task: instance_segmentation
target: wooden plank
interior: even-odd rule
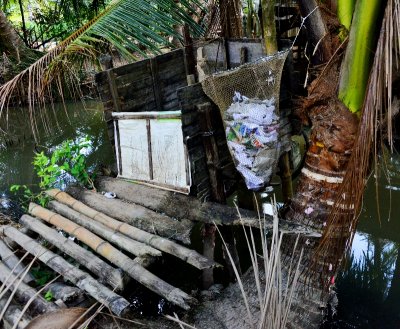
[[[153,81],[153,90],[156,106],[157,111],[162,111],[163,106],[162,105],[162,100],[161,95],[159,78],[158,65],[158,60],[157,58],[153,58],[150,60],[150,64]]]
[[[131,178],[141,180],[151,180],[149,163],[150,163],[148,151],[147,128],[146,120],[118,120],[119,134],[119,139],[118,139],[120,147],[121,170],[120,175],[126,178]]]
[[[154,178],[153,156],[152,153],[153,152],[152,147],[151,128],[151,126],[150,120],[148,117],[146,120],[147,144],[148,146],[148,152],[149,170],[149,179],[152,181]]]
[[[170,119],[166,120],[152,120],[151,125],[151,148],[153,171],[153,178],[155,182],[168,186],[182,188],[187,188],[187,177],[186,173],[188,169],[187,159],[185,155],[185,146],[183,142],[181,123],[181,119]]]
[[[150,111],[148,112],[114,112],[112,115],[113,119],[117,120],[136,119],[179,119],[181,116],[181,111],[172,111],[158,112]]]
[[[111,139],[114,139],[114,143],[117,165],[118,170],[118,174],[122,175],[122,166],[121,153],[120,138],[119,129],[119,125],[118,121],[114,121],[114,132],[112,138],[110,135]]]
[[[130,73],[124,73],[126,74],[116,76],[115,80],[118,87],[122,87],[127,84],[132,83],[137,83],[150,77],[151,77],[151,72],[149,64],[146,60],[146,64],[141,65],[136,68],[135,70]]]
[[[154,100],[154,98],[142,98],[144,99],[136,100],[138,99],[125,101],[121,104],[121,112],[131,112],[136,111],[134,112],[147,111],[155,111],[156,109],[156,104]],[[153,97],[152,94],[151,97]]]
[[[118,93],[117,88],[115,82],[115,77],[112,71],[113,70],[106,70],[107,74],[109,83],[110,91],[112,96],[114,108],[116,112],[120,111],[120,102]]]
[[[118,84],[117,86],[119,95],[125,99],[129,99],[130,94],[133,94],[137,96],[135,97],[140,96],[140,95],[143,91],[146,92],[146,89],[151,89],[153,86],[153,81],[151,76],[150,75],[140,80],[134,81],[131,80],[123,84]],[[133,97],[132,95],[131,98]]]
[[[225,203],[226,199],[224,190],[224,186],[221,174],[221,167],[217,145],[214,135],[214,129],[213,125],[211,111],[212,113],[212,107],[210,103],[205,103],[197,105],[200,118],[200,125],[203,137],[204,148],[206,152],[207,163],[211,186],[212,195],[214,201],[221,203]]]
[[[186,244],[190,244],[190,233],[193,226],[193,223],[184,218],[179,221],[173,219],[161,213],[157,213],[137,204],[128,204],[117,199],[108,199],[101,194],[88,191],[84,191],[78,188],[70,187],[67,192],[75,198],[80,200],[87,205],[109,216],[122,221],[146,231],[150,233],[180,241]],[[157,189],[147,187],[151,191],[156,190]],[[172,192],[167,192],[178,196],[179,194]],[[116,194],[120,197],[123,195]],[[153,196],[149,195],[150,199]],[[113,191],[111,189],[107,191]]]
[[[112,69],[114,74],[117,76],[122,76],[128,74],[129,74],[138,70],[140,70],[144,67],[149,65],[150,59],[145,59],[138,62],[133,63],[121,66],[117,68]]]
[[[184,57],[183,49],[178,49],[173,51],[157,56],[157,60],[159,65],[164,65],[162,64],[167,63],[174,59],[177,58],[181,59],[182,63],[183,61],[183,55]]]

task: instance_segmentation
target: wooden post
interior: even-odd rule
[[[204,103],[197,106],[197,110],[199,114],[199,123],[203,138],[202,138],[206,156],[210,182],[212,198],[219,203],[225,203],[226,201],[223,183],[221,175],[220,164],[218,152],[218,147],[213,134],[214,134],[211,115],[212,108],[210,103]],[[215,234],[216,230],[213,224],[205,224],[203,230],[203,255],[208,258],[214,259],[215,239]],[[213,273],[213,269],[207,269],[203,271],[203,288],[208,289],[214,282]]]
[[[241,47],[240,50],[240,65],[242,65],[248,62],[248,48],[244,47]]]
[[[196,61],[194,53],[193,42],[192,38],[191,38],[188,24],[185,24],[183,29],[184,47],[184,57],[186,73],[187,76],[195,75],[196,73]],[[190,83],[187,84],[190,85]],[[193,84],[195,83],[194,81]]]
[[[284,202],[286,203],[292,198],[293,194],[292,179],[292,175],[291,171],[290,162],[289,152],[285,152],[280,158],[279,163],[280,175],[282,187],[282,191]]]
[[[212,122],[212,107],[211,103],[205,103],[197,105],[197,109],[199,116],[200,129],[203,137],[203,144],[205,149],[211,187],[211,192],[213,200],[222,204],[226,203],[226,198],[223,183],[217,144],[214,135],[214,128]],[[205,224],[203,232],[203,240],[204,244],[203,253],[208,258],[213,257],[215,244],[215,228],[213,224]],[[240,264],[238,254],[236,249],[235,240],[232,227],[221,227],[221,234],[226,243],[229,252],[234,260],[235,264],[240,273]],[[203,284],[204,288],[209,288],[213,282],[213,275],[212,270],[203,271]],[[226,261],[226,265],[229,271],[231,280],[235,280],[235,276],[232,265],[227,254],[227,250],[224,249],[224,257]]]
[[[224,70],[228,70],[231,68],[230,63],[230,58],[229,45],[229,41],[225,38],[223,38],[222,41],[223,46],[224,64]]]
[[[205,151],[206,155],[207,163],[209,174],[211,187],[211,191],[213,199],[219,203],[225,203],[226,201],[223,184],[221,172],[219,156],[218,151],[218,147],[214,135],[214,130],[212,122],[212,107],[211,103],[204,103],[197,106],[197,110],[199,114],[199,120],[200,128],[203,138],[202,138]]]

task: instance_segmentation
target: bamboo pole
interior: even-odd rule
[[[28,215],[23,215],[20,220],[20,223],[43,237],[47,241],[76,260],[80,264],[84,266],[98,277],[101,282],[109,284],[112,287],[119,290],[123,288],[123,278],[122,273],[105,262],[88,250],[80,246],[66,237],[60,235],[56,230],[49,227],[44,224],[39,220]]]
[[[6,322],[10,329],[11,328],[15,325],[15,324],[18,320],[18,322],[16,329],[23,329],[30,323],[31,319],[25,312],[21,317],[22,310],[18,304],[12,302],[8,307],[7,310],[4,315],[4,322]],[[6,307],[10,294],[5,294],[5,296],[4,297],[0,299],[0,307],[1,311],[5,307]]]
[[[80,213],[64,205],[53,201],[49,203],[49,207],[56,212],[78,224],[121,248],[131,253],[136,256],[142,256],[149,255],[158,257],[163,255],[160,251],[140,242],[136,239],[132,240],[125,235],[115,230],[113,230],[108,227],[103,223],[92,220],[88,217],[80,216]]]
[[[131,238],[146,244],[177,257],[199,269],[213,268],[219,265],[217,263],[201,255],[195,251],[182,246],[172,241],[147,232],[139,229],[123,222],[119,221],[99,212],[93,217],[80,213],[62,203],[70,201],[72,199],[66,193],[62,192],[55,195],[56,201],[51,201],[49,204],[50,207],[60,214],[79,224],[84,226],[83,222],[92,224],[98,222],[107,229],[113,231],[111,232],[117,231]],[[89,214],[93,213],[91,208],[85,205],[79,208],[86,213]],[[75,200],[73,204],[76,205],[79,201]]]
[[[88,274],[69,263],[60,256],[47,249],[34,240],[20,232],[15,228],[11,226],[3,226],[0,230],[2,234],[7,236],[13,240],[31,254],[38,257],[37,258],[41,261],[55,271],[63,276],[98,301],[110,309],[116,315],[121,316],[126,311],[130,304],[127,300],[110,290]]]
[[[187,310],[190,308],[189,304],[196,300],[179,289],[169,284],[148,271],[136,262],[115,248],[109,243],[86,229],[78,225],[64,217],[33,203],[29,204],[29,212],[33,215],[38,217],[62,229],[68,233],[73,235],[115,265],[118,266],[130,275],[134,279],[156,293],[162,296],[171,302]]]
[[[45,294],[47,292],[51,292],[52,295],[55,300],[60,300],[64,303],[70,303],[77,300],[82,301],[84,297],[83,295],[83,291],[77,287],[68,285],[62,282],[55,282],[51,284],[44,290]]]
[[[24,303],[28,302],[32,296],[36,294],[36,290],[32,288],[26,284],[14,275],[11,271],[4,263],[0,262],[0,281],[4,283],[7,288],[11,291],[16,290],[16,295],[21,302]],[[38,295],[32,302],[32,307],[35,311],[39,313],[43,313],[58,309],[58,308],[55,304],[44,299],[42,296]]]
[[[24,266],[20,261],[20,260],[2,239],[0,239],[0,256],[3,263],[6,264],[9,269],[14,269],[13,273],[17,275],[21,274],[25,271],[25,267]],[[31,282],[35,280],[33,276],[29,272],[24,276],[23,281],[28,284]]]

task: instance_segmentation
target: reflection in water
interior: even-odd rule
[[[339,275],[337,281],[337,288],[339,300],[338,315],[339,320],[336,328],[367,328],[385,329],[400,328],[400,219],[398,215],[400,211],[400,165],[400,156],[396,155],[389,160],[386,169],[380,173],[378,189],[378,198],[376,193],[375,180],[371,179],[364,198],[364,207],[353,243],[351,254],[345,267]],[[380,216],[377,215],[379,210]]]
[[[103,119],[102,108],[102,104],[95,102],[88,102],[85,109],[82,103],[71,103],[66,105],[66,112],[61,105],[55,108],[55,113],[57,113],[57,121],[49,115],[47,128],[42,127],[39,133],[39,141],[35,144],[28,121],[24,116],[27,109],[14,109],[9,111],[9,122],[8,127],[2,127],[3,129],[7,128],[8,135],[0,137],[0,196],[1,194],[0,210],[5,211],[10,203],[9,198],[16,198],[9,191],[9,187],[14,184],[24,185],[33,185],[37,184],[37,178],[33,170],[32,160],[35,152],[40,151],[49,152],[58,146],[66,139],[78,140],[85,136],[89,137],[91,145],[87,155],[87,162],[91,169],[94,169],[101,164],[108,165],[112,164],[114,160],[110,143],[107,136],[106,125]]]

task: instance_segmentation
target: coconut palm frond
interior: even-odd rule
[[[338,269],[342,259],[337,257],[350,250],[362,205],[363,195],[371,167],[377,172],[378,160],[378,150],[386,138],[389,144],[393,148],[392,133],[392,119],[398,109],[398,103],[393,100],[392,85],[394,71],[399,70],[400,48],[400,2],[396,0],[389,0],[387,4],[368,85],[361,116],[358,133],[346,173],[338,193],[321,240],[314,257],[314,269],[323,276],[324,285],[329,282],[328,277]],[[321,259],[327,268],[323,271],[315,268],[321,264]]]
[[[35,139],[37,138],[36,132],[35,109],[42,111],[46,102],[51,101],[54,91],[50,85],[55,83],[55,89],[62,99],[64,98],[63,91],[65,86],[70,89],[72,94],[79,93],[77,79],[79,68],[87,61],[96,63],[101,49],[111,45],[131,61],[135,59],[134,52],[146,57],[149,52],[159,54],[161,45],[170,45],[167,40],[167,36],[181,37],[173,27],[187,23],[193,35],[198,36],[203,32],[201,26],[196,23],[192,17],[201,6],[200,1],[196,0],[150,0],[114,0],[103,12],[71,35],[30,66],[0,87],[0,118],[4,117],[10,103],[23,99],[27,99],[31,123]],[[46,116],[42,112],[41,117]]]

